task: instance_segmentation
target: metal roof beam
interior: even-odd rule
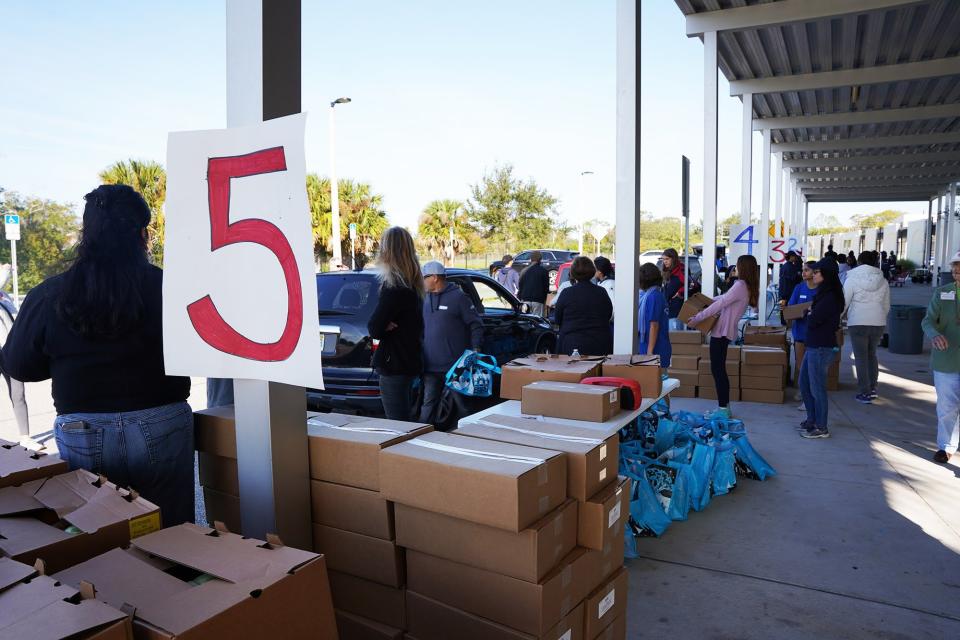
[[[889,178],[919,176],[928,177],[944,176],[948,178],[952,176],[960,176],[960,166],[947,166],[943,167],[921,167],[858,169],[853,170],[847,169],[831,171],[809,171],[805,169],[791,169],[794,179],[802,182],[826,178]]]
[[[908,135],[886,136],[858,138],[849,138],[800,142],[774,143],[772,152],[824,152],[834,150],[860,149],[956,143],[960,142],[960,131],[950,133],[943,133]]]
[[[960,151],[943,151],[938,152],[903,153],[836,157],[790,159],[783,160],[782,167],[787,168],[809,168],[833,166],[854,166],[887,165],[923,162],[943,162],[960,161]]]
[[[915,186],[893,187],[853,187],[845,188],[841,187],[829,188],[805,188],[801,189],[802,193],[806,195],[875,195],[879,196],[886,195],[898,195],[918,193],[928,193],[933,194],[938,192],[942,186],[938,184],[929,186],[919,185]]]
[[[912,194],[861,195],[807,195],[807,201],[813,203],[854,202],[902,202],[925,201],[929,200],[935,194],[924,192],[919,192]]]
[[[815,189],[871,189],[879,191],[888,189],[911,188],[937,188],[950,184],[950,178],[931,178],[895,179],[873,180],[858,179],[817,182],[804,182],[799,184],[803,190]]]
[[[688,37],[699,36],[708,31],[732,31],[754,29],[800,22],[806,22],[839,16],[901,7],[919,3],[919,0],[783,0],[778,2],[691,14],[686,17],[686,31]]]
[[[960,117],[960,103],[893,109],[882,109],[866,111],[783,117],[761,118],[753,120],[753,130],[760,131],[768,129],[775,130],[799,128],[845,126],[927,119]]]
[[[960,57],[950,57],[924,61],[821,72],[738,80],[729,82],[731,96],[737,96],[749,93],[757,94],[790,92],[896,82],[955,75],[960,75]],[[756,8],[769,5],[756,5]],[[781,3],[769,3],[773,6]]]

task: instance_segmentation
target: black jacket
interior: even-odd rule
[[[540,263],[534,263],[527,267],[523,272],[520,277],[517,297],[522,301],[539,303],[544,304],[549,291],[549,276],[547,271]]]
[[[420,375],[423,369],[423,334],[424,326],[420,298],[414,289],[407,287],[391,287],[383,285],[380,291],[378,303],[368,323],[369,336],[381,341],[374,355],[372,365],[380,373],[390,375]],[[395,328],[387,330],[391,322],[395,324]]]
[[[424,333],[424,371],[432,373],[446,373],[466,349],[481,350],[484,334],[482,321],[472,301],[455,283],[448,282],[445,288],[437,293],[427,293],[423,303]]]
[[[780,300],[789,301],[794,289],[802,280],[801,273],[801,267],[789,261],[785,261],[781,266],[779,281],[779,296]]]
[[[58,314],[55,308],[63,285],[62,275],[50,278],[32,290],[24,302],[3,349],[0,369],[17,381],[32,382],[52,378],[52,395],[57,414],[80,413],[120,413],[152,408],[186,400],[190,390],[190,378],[165,375],[163,355],[162,306],[162,272],[159,268],[145,264],[141,268],[140,292],[145,304],[144,320],[139,327],[115,338],[92,338],[78,336]]]
[[[668,315],[669,318],[677,318],[684,302],[684,297],[683,282],[682,278],[675,274],[671,274],[668,279],[664,282],[664,296],[667,301]]]
[[[592,355],[609,355],[613,349],[612,333],[610,322],[612,307],[608,294],[603,288],[588,281],[581,281],[565,289],[557,299],[555,316],[560,328],[559,335],[558,353],[570,355],[576,348],[582,356]]]
[[[806,348],[828,348],[837,347],[836,333],[840,325],[840,318],[844,308],[844,300],[842,294],[838,296],[827,290],[817,291],[814,297],[812,306],[807,316],[807,322],[805,344]]]

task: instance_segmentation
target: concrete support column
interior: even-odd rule
[[[752,94],[748,93],[742,96],[742,155],[741,178],[741,224],[749,224],[751,219],[752,179],[752,129],[753,123]]]
[[[767,303],[766,292],[769,282],[767,265],[770,245],[768,229],[770,218],[771,149],[771,132],[768,128],[763,131],[762,172],[761,216],[759,226],[760,243],[757,258],[760,270],[759,295],[758,304],[759,324],[765,325],[767,321]]]
[[[803,204],[803,229],[802,242],[803,260],[806,261],[808,253],[807,245],[808,241],[809,219],[809,203],[801,195]]]
[[[703,225],[702,292],[713,298],[715,291],[715,274],[717,227],[718,98],[717,32],[712,32],[704,32],[704,150],[703,157],[704,169],[703,192]]]
[[[937,198],[936,213],[937,211],[934,251],[934,255],[933,274],[936,279],[941,266],[941,248],[943,236],[943,198],[942,194],[938,194]]]
[[[618,285],[615,290],[614,350],[620,354],[635,354],[638,333],[637,316],[640,227],[640,112],[638,94],[640,83],[640,5],[633,0],[617,0],[617,100],[616,123],[616,248]]]
[[[929,266],[931,249],[932,219],[933,199],[931,198],[928,202],[928,216],[926,228],[926,233],[924,239],[923,263],[921,266],[925,268]]]
[[[950,269],[950,262],[951,258],[960,248],[960,225],[955,218],[957,194],[957,182],[951,182],[949,193],[947,210],[944,216],[945,224],[943,263],[946,269]]]
[[[775,188],[771,206],[774,217],[774,237],[781,236],[780,231],[783,219],[783,194],[782,189],[784,170],[782,166],[782,153],[774,153],[774,165],[773,173],[776,178],[775,183]],[[775,263],[773,273],[773,282],[779,282],[780,264]]]

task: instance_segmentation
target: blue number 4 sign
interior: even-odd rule
[[[738,234],[734,240],[734,242],[748,245],[747,246],[747,255],[753,255],[752,246],[754,244],[759,244],[759,240],[754,240],[754,225],[749,225]]]

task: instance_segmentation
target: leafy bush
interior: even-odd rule
[[[908,273],[914,271],[917,266],[915,262],[909,259],[899,259],[897,262],[897,266],[900,271]]]

